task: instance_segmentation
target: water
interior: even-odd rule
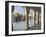
[[[17,22],[13,22],[13,31],[18,31],[25,30],[26,25],[27,25],[25,21],[21,21]],[[31,20],[29,20],[29,27],[33,26],[33,21]]]

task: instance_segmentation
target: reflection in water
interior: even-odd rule
[[[13,22],[13,30],[16,31],[20,31],[18,30],[22,31],[20,30],[25,30],[25,28],[26,22],[24,21],[21,21],[17,22]],[[30,20],[29,25],[29,27],[33,26],[32,23],[33,23],[32,20]]]

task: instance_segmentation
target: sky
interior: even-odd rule
[[[32,15],[33,10],[32,9],[31,7],[29,11],[31,13],[28,15]]]
[[[22,15],[24,15],[24,8],[20,6],[16,6],[15,5],[14,10]]]
[[[20,6],[14,6],[14,11],[15,11],[21,14],[22,15],[24,15],[24,8]],[[30,14],[32,13],[32,9],[29,10]]]

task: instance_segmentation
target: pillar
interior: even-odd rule
[[[33,24],[33,26],[35,22],[34,21],[35,20],[34,17],[35,13],[33,8]]]
[[[26,22],[25,26],[25,30],[27,30],[27,14],[26,7],[24,7],[25,15],[25,21],[26,19],[25,24]]]

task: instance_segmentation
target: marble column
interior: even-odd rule
[[[33,25],[35,24],[34,20],[35,21],[34,17],[35,13],[33,8]]]
[[[27,12],[26,7],[24,7],[25,15],[25,21],[26,19],[25,24],[25,30],[27,30]]]
[[[33,18],[34,22],[34,26],[35,25],[39,24],[39,15],[38,8],[33,8],[33,16],[34,20]]]
[[[33,12],[34,16],[33,14],[34,18],[33,16],[34,20],[34,25],[36,25],[36,8],[33,8]]]

